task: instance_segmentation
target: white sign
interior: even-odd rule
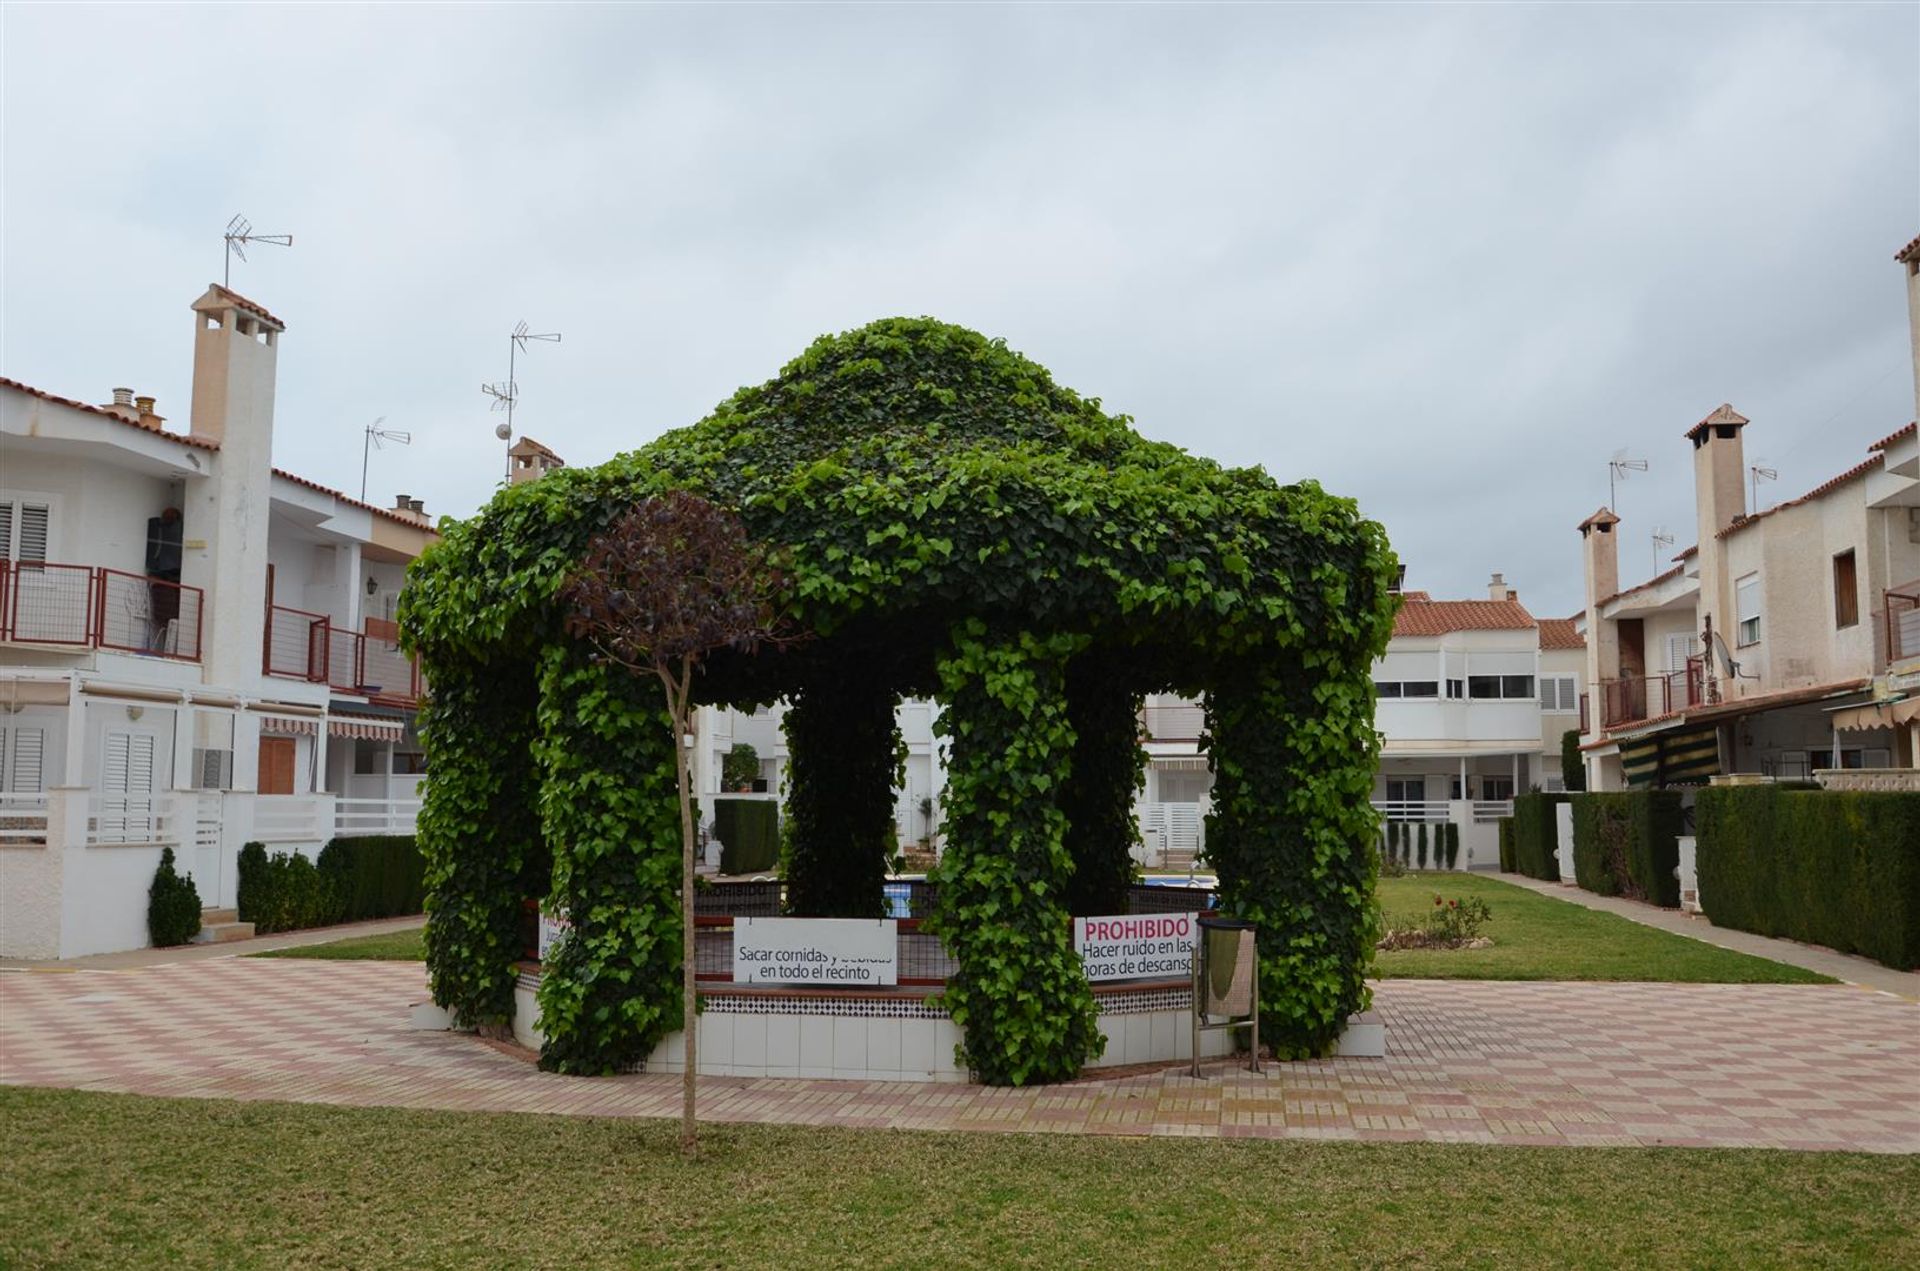
[[[1198,913],[1181,913],[1074,918],[1073,930],[1074,945],[1089,981],[1190,976],[1197,934]]]
[[[543,908],[540,912],[540,960],[544,963],[547,959],[547,951],[560,942],[560,937],[569,934],[573,931],[573,921],[564,914],[547,913]]]
[[[897,922],[888,920],[765,918],[734,918],[734,982],[740,984],[784,984],[823,987],[852,988],[896,985],[898,977]]]

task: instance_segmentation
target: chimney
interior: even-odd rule
[[[411,504],[412,500],[408,494],[403,493],[396,496],[394,507],[394,511],[406,512],[411,510]]]
[[[258,450],[263,470],[270,454],[278,337],[285,327],[261,307],[216,284],[192,306],[196,316],[191,432],[227,446],[245,432],[248,451]],[[245,462],[252,463],[255,457],[250,453]]]
[[[408,507],[409,511],[424,518],[425,517],[424,506],[424,499],[413,498],[408,500]]]
[[[139,412],[135,408],[132,388],[116,387],[112,391],[113,396],[112,403],[104,408],[131,422],[137,421]]]
[[[1504,582],[1503,573],[1495,572],[1491,576],[1488,588],[1488,595],[1490,600],[1497,601],[1509,600],[1513,598],[1513,593]]]
[[[1725,402],[1685,433],[1694,448],[1699,597],[1694,617],[1697,630],[1710,620],[1714,631],[1731,631],[1732,586],[1719,533],[1747,516],[1743,430],[1749,421]]]
[[[134,404],[138,414],[138,422],[141,426],[157,431],[161,430],[165,420],[154,412],[155,398],[151,396],[134,397]]]
[[[1617,677],[1619,670],[1617,626],[1612,622],[1602,620],[1599,613],[1600,602],[1619,592],[1617,515],[1603,506],[1578,526],[1583,539],[1583,556],[1586,596],[1586,682],[1595,707],[1588,715],[1589,735],[1597,735],[1601,728],[1599,704],[1602,681]]]

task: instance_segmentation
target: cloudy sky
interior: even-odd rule
[[[1501,569],[1537,613],[1568,614],[1580,601],[1577,522],[1607,498],[1607,459],[1622,446],[1653,465],[1621,488],[1623,576],[1651,573],[1655,524],[1692,543],[1690,457],[1681,432],[1725,399],[1750,417],[1749,458],[1780,470],[1762,502],[1794,496],[1850,464],[1915,412],[1898,248],[1920,231],[1920,9],[1912,5],[1501,7],[792,6],[768,7],[34,7],[0,8],[0,373],[95,402],[127,383],[185,422],[190,374],[189,304],[221,268],[221,229],[235,212],[296,242],[235,265],[234,286],[289,322],[280,360],[276,461],[306,476],[357,491],[364,424],[381,415],[415,444],[375,456],[370,496],[423,495],[432,513],[466,514],[488,495],[504,464],[480,382],[502,379],[514,322],[565,335],[522,361],[520,426],[577,464],[595,462],[700,417],[738,386],[768,378],[814,336],[893,314],[931,314],[1000,336],[1159,439],[1354,496],[1387,526],[1416,587],[1473,596]]]

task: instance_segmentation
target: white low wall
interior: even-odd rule
[[[1678,862],[1676,870],[1679,886],[1679,900],[1681,910],[1691,912],[1701,912],[1697,876],[1696,862],[1697,858],[1696,841],[1695,836],[1679,836],[1677,840],[1678,852]]]
[[[1561,880],[1570,883],[1575,880],[1574,854],[1573,809],[1570,802],[1563,802],[1555,805],[1556,841],[1556,861]]]
[[[37,845],[8,845],[0,848],[0,957],[44,959],[58,958],[61,923],[61,870],[63,853],[42,843]]]

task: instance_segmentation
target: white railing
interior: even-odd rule
[[[286,842],[323,842],[332,836],[333,819],[327,806],[331,796],[319,795],[260,795],[255,798],[253,812],[253,838],[263,843]]]
[[[1920,770],[1883,768],[1879,769],[1815,769],[1811,775],[1824,789],[1833,790],[1907,792],[1920,791]]]
[[[1513,813],[1513,800],[1474,800],[1472,806],[1473,819],[1477,823],[1494,822],[1511,817]]]
[[[181,841],[179,830],[182,803],[177,796],[162,794],[137,795],[95,795],[88,799],[87,841],[88,846],[111,845],[178,845]]]
[[[334,800],[334,835],[341,836],[411,834],[415,832],[417,816],[423,802],[418,799],[342,798]]]
[[[1372,807],[1388,820],[1404,822],[1446,822],[1449,818],[1449,802],[1442,801],[1373,800]]]
[[[46,845],[48,828],[48,803],[45,794],[0,793],[0,847],[39,847]]]

